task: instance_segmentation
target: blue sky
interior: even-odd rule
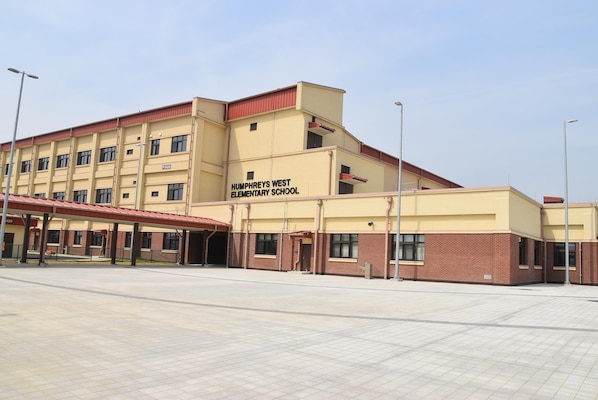
[[[184,101],[196,96],[229,101],[305,81],[345,89],[344,127],[361,141],[392,154],[398,154],[399,112],[395,100],[404,103],[403,159],[467,187],[511,185],[539,202],[544,195],[564,196],[563,120],[579,119],[567,127],[569,198],[570,202],[598,202],[598,178],[593,170],[598,141],[598,2],[583,0],[487,0],[366,0],[268,1],[198,0],[146,1],[24,0],[17,2],[2,1],[0,21],[0,142],[9,142],[12,136],[20,78],[5,69],[11,67],[40,76],[40,80],[25,80],[18,139]]]

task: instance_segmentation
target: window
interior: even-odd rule
[[[76,245],[81,245],[82,243],[83,232],[79,230],[75,230],[77,231],[74,231],[74,237],[73,244]]]
[[[151,141],[150,151],[150,155],[157,155],[159,154],[160,146],[160,139],[155,139]]]
[[[339,194],[352,194],[354,191],[354,186],[351,184],[344,182],[339,182]]]
[[[424,261],[424,253],[425,235],[421,234],[401,234],[400,239],[399,256],[400,260],[415,261]],[[396,234],[393,235],[392,254],[391,259],[396,261]]]
[[[123,193],[122,198],[124,199],[128,199],[129,197],[129,193]]]
[[[334,258],[358,258],[358,234],[332,234],[331,240],[330,252],[330,256]]]
[[[186,151],[187,141],[187,135],[182,135],[180,136],[176,136],[172,138],[171,151],[171,153],[182,152]]]
[[[125,235],[125,242],[124,247],[129,248],[131,247],[132,237],[132,232],[126,232]]]
[[[56,168],[64,168],[68,167],[69,155],[70,154],[63,154],[57,156],[56,164]]]
[[[73,200],[74,202],[85,203],[87,202],[87,190],[77,190],[73,192]]]
[[[97,233],[93,232],[95,233],[92,233],[91,242],[91,246],[96,246],[100,247],[103,246],[104,236],[101,234]]]
[[[48,230],[48,243],[59,243],[60,239],[60,231],[58,230]]]
[[[257,129],[257,124],[258,126],[257,122],[253,122],[255,123],[250,123],[250,131],[256,131]]]
[[[151,249],[152,234],[151,232],[143,232],[142,235],[142,239],[141,248]]]
[[[565,243],[554,243],[554,266],[558,266],[565,267]],[[569,266],[576,266],[576,243],[569,243]]]
[[[82,151],[77,153],[77,161],[76,165],[86,165],[90,164],[91,160],[91,150],[86,150],[88,151]]]
[[[31,171],[31,160],[21,161],[21,173],[27,173]]]
[[[115,159],[115,155],[116,149],[115,145],[110,147],[102,148],[100,150],[100,162],[105,162],[114,161]]]
[[[65,192],[53,192],[52,197],[53,199],[60,200],[65,200]]]
[[[257,234],[256,250],[256,254],[273,255],[277,255],[277,234]]]
[[[95,203],[111,203],[112,192],[112,188],[105,188],[101,189],[97,189],[96,192],[96,196]]]
[[[164,233],[163,238],[163,249],[166,250],[178,250],[179,246],[179,235],[175,232],[170,232],[168,233]]]
[[[168,187],[167,200],[182,200],[183,196],[183,186],[182,182],[177,184],[169,184]]]
[[[248,171],[247,174],[247,180],[253,180],[254,178],[254,171]]]
[[[42,192],[43,193],[36,193],[35,192],[34,197],[39,198],[46,198],[46,194]]]
[[[542,257],[542,242],[540,241],[535,241],[534,244],[534,265],[542,265],[542,261],[541,263]]]
[[[519,239],[519,265],[527,265],[527,238],[521,237]]]
[[[322,147],[323,140],[322,136],[319,135],[308,131],[307,144],[307,149],[314,148],[318,148]]]
[[[133,149],[127,149],[126,154],[128,155],[132,155],[133,153]]]
[[[38,166],[37,170],[48,170],[49,166],[49,157],[43,157],[38,159]]]
[[[159,196],[159,192],[157,191],[152,191],[151,193],[151,197],[157,197]]]

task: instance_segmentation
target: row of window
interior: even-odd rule
[[[183,191],[184,183],[177,183],[175,184],[169,184],[167,191],[167,200],[171,201],[182,200],[183,198]],[[112,203],[112,188],[96,189],[95,203]],[[73,193],[73,202],[87,203],[88,197],[88,190],[75,190]],[[66,200],[66,196],[64,191],[60,191],[58,192],[53,192],[52,198],[58,200]],[[47,194],[43,193],[35,193],[33,197],[45,198]],[[159,196],[159,191],[152,191],[150,196],[155,197]],[[129,193],[123,193],[123,198],[129,198]]]
[[[187,135],[180,135],[172,138],[171,143],[171,153],[184,152],[187,148]],[[111,146],[100,149],[99,162],[109,162],[116,160],[116,146]],[[91,150],[77,152],[76,166],[87,165],[91,163]],[[67,168],[69,164],[69,154],[61,154],[56,157],[56,168]],[[49,157],[42,157],[37,160],[37,171],[49,170],[50,162]],[[150,151],[150,155],[158,155],[160,152],[160,139],[151,140]],[[21,173],[26,173],[31,172],[32,160],[25,160],[21,162]],[[6,164],[5,173],[8,174],[8,164]]]
[[[564,242],[555,242],[553,248],[553,265],[556,266],[561,267],[566,265],[566,247]],[[523,237],[519,237],[519,265],[528,265],[528,240]],[[534,265],[541,265],[542,253],[542,242],[538,241],[534,241]],[[569,243],[569,266],[576,266],[576,243]]]
[[[163,234],[163,243],[162,250],[179,250],[179,235],[175,232],[168,232]],[[151,249],[152,243],[152,232],[141,232],[141,248],[147,249]],[[105,235],[93,232],[91,236],[91,241],[88,245],[100,247],[104,245]],[[56,244],[60,243],[60,230],[48,230],[48,243],[52,244]],[[78,231],[74,231],[73,244],[76,245],[82,245],[83,241],[83,231],[76,230]],[[125,247],[131,247],[131,242],[132,232],[126,232],[125,241]]]
[[[424,261],[425,235],[421,234],[400,234],[399,259],[409,261]],[[335,258],[350,258],[354,259],[358,258],[358,234],[331,234],[330,257]],[[273,255],[277,255],[277,244],[278,234],[258,234],[256,245],[256,254]],[[554,243],[553,266],[565,266],[565,243],[558,243]],[[520,238],[519,245],[519,265],[527,265],[527,253],[528,240],[524,238]],[[541,254],[542,242],[534,241],[534,265],[541,265]],[[569,243],[569,265],[576,266],[576,243]],[[392,234],[392,246],[391,259],[396,260],[396,240],[397,234]]]
[[[330,257],[335,258],[358,258],[358,234],[331,234]],[[400,234],[399,260],[424,261],[424,253],[425,235],[421,234]],[[277,255],[277,246],[278,234],[263,233],[257,235],[256,248],[256,254],[273,255]],[[391,259],[396,259],[396,234],[392,235],[393,243]]]

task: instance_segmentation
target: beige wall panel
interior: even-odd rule
[[[99,148],[103,148],[113,146],[115,146],[117,143],[118,130],[111,130],[109,131],[105,131],[100,133],[99,135],[98,146]]]
[[[596,207],[592,205],[584,206],[573,206],[569,205],[569,239],[571,242],[583,240],[584,241],[597,241],[596,212]],[[565,242],[565,214],[564,205],[559,207],[553,207],[545,208],[544,229],[544,235],[547,240]]]
[[[56,154],[58,155],[65,154],[69,154],[70,150],[70,139],[65,139],[67,140],[63,140],[55,142],[54,141],[56,148]]]
[[[170,153],[170,140],[163,140],[172,137],[191,133],[191,117],[187,116],[183,117],[175,118],[160,121],[152,122],[149,131],[152,136],[152,139],[161,139],[161,146],[160,151],[161,155],[165,151]]]
[[[198,185],[194,185],[192,190],[194,191],[192,198],[194,202],[197,198],[197,201],[202,202],[218,201],[222,200],[222,176],[219,174],[214,174],[207,171],[203,171],[200,173],[201,189]]]
[[[90,135],[80,136],[76,137],[75,155],[76,157],[76,153],[82,151],[86,150],[90,150],[92,149],[93,141],[93,135],[89,134]]]
[[[317,117],[325,118],[339,125],[342,125],[343,107],[343,97],[344,91],[342,90],[315,85],[303,82],[299,82],[297,86],[298,91],[297,96],[297,108]]]
[[[142,137],[142,133],[143,131],[141,123],[140,125],[129,126],[122,128],[123,140],[123,145],[129,146],[133,146],[139,142],[138,137]]]
[[[223,163],[222,155],[225,150],[226,142],[226,132],[224,128],[207,123],[204,123],[204,129],[203,142],[201,152],[201,161],[211,163],[215,165],[222,165]]]
[[[194,115],[214,121],[221,123],[223,123],[225,110],[225,106],[222,102],[214,101],[208,99],[198,98],[194,98]]]
[[[183,170],[186,172],[188,171],[188,161],[190,156],[188,152],[182,152],[178,153],[174,153],[162,156],[154,156],[150,157],[147,165],[145,165],[144,170],[145,173],[158,173],[156,172],[165,173],[170,173],[170,171]],[[167,148],[170,150],[170,147]]]
[[[303,116],[295,110],[290,109],[251,117],[231,122],[231,129],[230,152],[230,161],[270,156],[276,154],[298,151],[302,150],[306,147],[306,143],[303,143],[304,134],[303,133],[305,125]],[[257,123],[257,129],[254,131],[250,131],[250,123]]]

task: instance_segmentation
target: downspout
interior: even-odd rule
[[[547,244],[545,240],[544,229],[544,218],[545,212],[544,208],[540,208],[541,228],[541,237],[543,248],[543,259],[542,261],[543,279],[545,285],[547,282],[547,261],[546,263],[547,257]]]
[[[223,199],[226,200],[227,198],[228,174],[230,158],[231,129],[230,124],[228,121],[228,110],[229,106],[228,103],[225,106],[225,111],[224,120],[227,127],[227,142],[225,162],[224,169],[224,188]]]
[[[327,153],[329,157],[329,164],[328,183],[328,195],[331,195],[331,190],[332,172],[332,163],[333,153],[330,149]]]
[[[217,228],[217,227],[215,224],[214,230],[205,238],[204,243],[204,265],[208,263],[208,262],[209,242],[210,238],[215,235]]]
[[[579,284],[582,285],[582,270],[583,266],[582,251],[582,243],[580,240],[579,245],[579,269],[580,267],[579,278],[580,276]]]
[[[390,219],[390,211],[392,207],[392,197],[386,197],[387,207],[385,213],[385,221],[386,225],[385,234],[385,247],[384,266],[385,264],[384,273],[384,279],[388,279],[388,273],[390,260],[389,259],[389,241]]]
[[[313,269],[312,273],[315,275],[316,274],[318,257],[319,243],[319,235],[321,220],[322,203],[323,205],[322,199],[318,199],[317,202],[316,223],[314,235],[314,240]]]
[[[231,239],[233,226],[234,212],[235,207],[232,204],[228,206],[231,213],[229,221],[230,226],[227,233],[227,254],[225,263],[225,267],[228,268],[230,263],[231,253]]]
[[[249,203],[245,204],[245,205],[247,212],[247,219],[245,233],[245,244],[244,259],[243,266],[246,270],[247,269],[249,256],[249,235],[250,213],[250,205]]]

